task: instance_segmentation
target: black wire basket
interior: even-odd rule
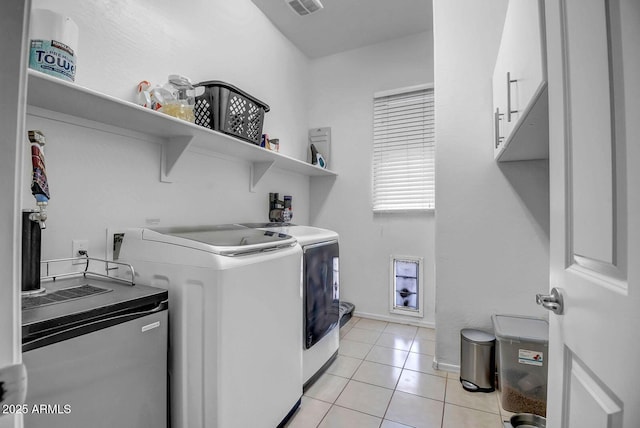
[[[205,81],[194,86],[204,88],[204,94],[196,96],[194,111],[196,124],[207,128],[227,134],[257,145],[261,142],[264,114],[270,110],[268,105],[234,86],[221,81]]]

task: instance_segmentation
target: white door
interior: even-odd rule
[[[547,427],[598,428],[611,427],[640,428],[640,242],[640,0],[546,0],[550,125],[551,263],[550,286],[559,288],[564,300],[564,314],[550,313],[550,344]]]

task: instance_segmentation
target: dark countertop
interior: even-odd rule
[[[147,310],[157,306],[168,299],[168,291],[159,288],[140,285],[133,285],[115,280],[105,279],[89,275],[85,276],[78,276],[43,281],[42,286],[50,293],[73,287],[77,287],[85,284],[103,289],[101,293],[22,310],[22,331],[23,343],[65,328],[71,327],[98,320],[111,316],[139,310]],[[23,300],[32,298],[23,297]]]

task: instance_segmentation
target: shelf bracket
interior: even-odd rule
[[[160,181],[168,183],[174,182],[171,178],[171,173],[181,157],[191,144],[194,138],[193,136],[175,136],[168,139],[162,144],[161,161],[161,172]]]
[[[252,162],[250,172],[250,192],[255,193],[255,188],[260,181],[269,169],[274,165],[275,161],[270,161]]]

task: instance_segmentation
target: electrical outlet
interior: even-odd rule
[[[76,258],[77,257],[81,257],[88,253],[89,241],[90,240],[83,239],[79,240],[72,240],[72,257]],[[81,260],[74,260],[71,264],[84,264],[85,262]]]

